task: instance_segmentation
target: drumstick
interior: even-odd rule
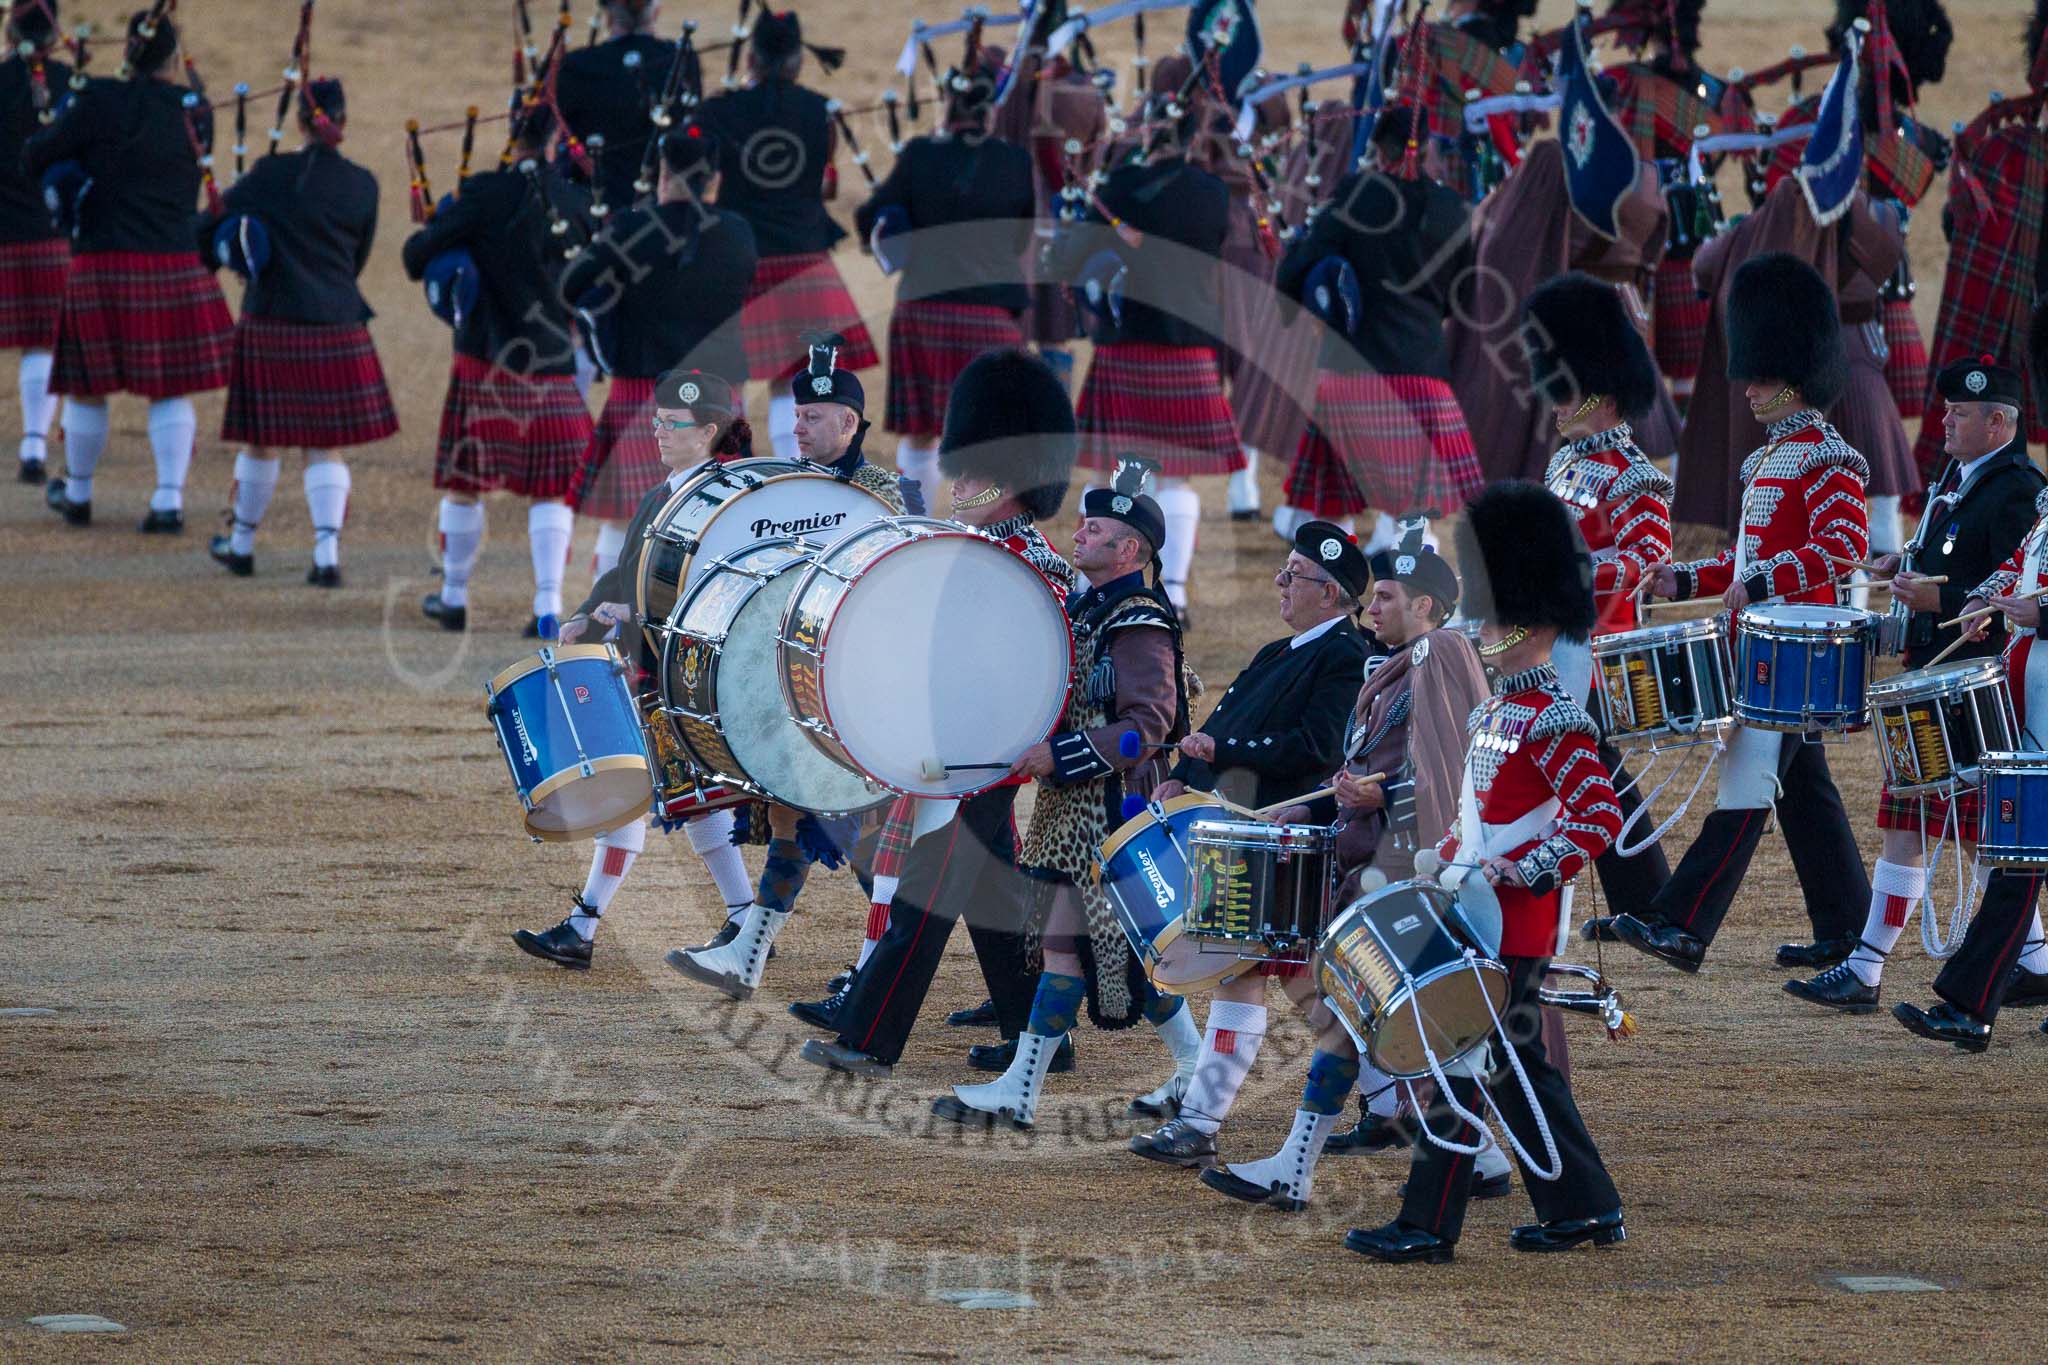
[[[1947,659],[1954,652],[1965,644],[1970,642],[1968,636],[1959,634],[1957,639],[1953,641],[1926,664],[1922,668],[1931,668]]]
[[[1336,792],[1334,784],[1298,796],[1255,809],[1252,813],[1263,818],[1291,806],[1307,804]],[[1363,783],[1383,782],[1389,776],[1385,771],[1362,775],[1357,780]]]
[[[1956,618],[1938,623],[1938,629],[1943,629],[1989,615],[1999,610],[1996,606],[1988,605],[1982,608],[1962,613]],[[2048,584],[2014,596],[2014,600],[2032,600],[2048,594]]]
[[[1876,564],[1852,558],[1841,556],[1828,552],[1827,557],[1836,564],[1847,566],[1854,569],[1890,575],[1900,570],[1882,568]]]

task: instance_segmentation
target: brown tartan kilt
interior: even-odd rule
[[[1323,516],[1344,516],[1369,507],[1396,515],[1432,509],[1444,517],[1453,514],[1485,485],[1468,428],[1448,382],[1431,376],[1322,372],[1318,373],[1314,419],[1302,438],[1287,484],[1289,504]]]
[[[1014,315],[999,307],[924,300],[898,301],[890,318],[887,336],[888,368],[884,430],[916,437],[938,437],[943,431],[948,397],[962,370],[978,356],[994,350],[1023,347],[1024,335]]]
[[[645,494],[668,476],[652,428],[654,379],[612,377],[606,401],[583,453],[569,498],[570,506],[581,515],[602,520],[629,520]]]
[[[1080,464],[1092,469],[1113,470],[1119,456],[1134,454],[1159,463],[1163,477],[1180,478],[1231,473],[1246,466],[1230,405],[1224,394],[1215,352],[1209,347],[1120,342],[1096,345],[1076,410],[1082,439]]]
[[[395,434],[399,424],[371,335],[362,324],[307,324],[244,315],[235,330],[221,438],[266,447],[295,447],[326,450],[372,443]]]
[[[71,255],[67,240],[55,238],[0,245],[0,349],[46,350],[54,347]]]
[[[433,487],[447,492],[474,493],[502,490],[533,499],[561,498],[569,493],[594,429],[572,375],[523,376],[494,367],[482,359],[455,354],[440,427]]]
[[[55,342],[51,392],[90,397],[126,391],[153,399],[168,399],[224,387],[228,383],[234,324],[216,279],[203,266],[197,253],[96,252],[74,255],[67,276]]]
[[[1888,349],[1884,368],[1886,381],[1903,419],[1910,420],[1924,416],[1929,382],[1929,356],[1909,298],[1887,298],[1882,301],[1880,316]]]
[[[1896,797],[1888,787],[1881,791],[1877,815],[1877,825],[1880,830],[1914,832],[1923,830],[1930,838],[1942,834],[1950,805],[1949,799],[1938,795]],[[1957,805],[1957,829],[1964,838],[1974,843],[1977,838],[1981,804],[1979,791],[1973,788],[1963,792]]]
[[[1699,374],[1711,309],[1711,299],[1700,297],[1692,272],[1692,260],[1675,261],[1667,259],[1658,264],[1654,288],[1654,325],[1655,357],[1659,370],[1670,380],[1693,379]]]
[[[815,333],[836,332],[845,338],[837,362],[840,369],[855,371],[870,368],[879,363],[872,339],[840,274],[827,252],[761,257],[741,312],[741,330],[750,378],[778,386],[804,368],[808,358],[806,337]]]

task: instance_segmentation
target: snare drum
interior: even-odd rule
[[[1391,885],[1346,907],[1331,922],[1315,958],[1316,989],[1365,1047],[1374,1065],[1395,1079],[1418,1079],[1431,1073],[1424,1040],[1443,1067],[1486,1043],[1509,992],[1507,968],[1491,957],[1459,913],[1453,894],[1432,882],[1419,880]]]
[[[573,841],[612,831],[647,815],[655,790],[646,739],[618,651],[608,644],[544,646],[534,655],[500,672],[486,686],[486,709],[525,812],[525,828],[533,838],[549,841]]]
[[[1847,733],[1865,728],[1870,720],[1865,697],[1876,633],[1875,619],[1870,613],[1851,608],[1809,604],[1771,604],[1744,608],[1737,617],[1734,711],[1739,722],[1759,729],[1803,733]]]
[[[1247,970],[1246,956],[1235,943],[1205,943],[1185,934],[1190,830],[1198,821],[1227,819],[1232,811],[1211,794],[1188,792],[1149,806],[1127,821],[1104,841],[1099,869],[1103,890],[1142,967],[1156,986],[1171,993],[1210,987],[1226,976]]]
[[[661,633],[659,674],[664,701],[686,753],[697,768],[722,785],[743,787],[790,806],[831,817],[864,812],[891,799],[891,793],[832,760],[792,724],[776,681],[776,641],[789,597],[816,555],[801,541],[787,537],[763,541],[704,567],[684,593]]]
[[[655,811],[670,828],[695,816],[755,800],[755,794],[744,789],[724,787],[695,767],[682,745],[675,719],[660,707],[658,696],[642,696],[640,710],[649,741],[656,790]]]
[[[1051,733],[1066,708],[1073,655],[1067,616],[1039,572],[1006,546],[956,524],[927,518],[884,518],[835,540],[805,573],[789,598],[779,637],[781,696],[798,727],[831,760],[895,792],[930,798],[962,798],[1006,779],[1013,760]]]
[[[1868,696],[1888,788],[1894,796],[1933,794],[1949,796],[1978,784],[1977,760],[1987,751],[2009,751],[2015,742],[2016,722],[2001,659],[1983,658],[1905,672],[1869,686]]]
[[[1190,875],[1185,927],[1187,935],[1267,960],[1306,963],[1330,913],[1335,881],[1334,835],[1329,827],[1206,818],[1193,823],[1189,832]]]
[[[1598,685],[1596,695],[1599,721],[1607,738],[1618,746],[1646,745],[1654,751],[1713,742],[1731,720],[1725,622],[1719,616],[1616,633],[1594,639],[1591,648]]]
[[[1983,863],[2008,869],[2048,870],[2048,753],[1992,751],[1979,755],[1981,808],[1977,858]]]

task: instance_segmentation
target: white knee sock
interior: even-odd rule
[[[30,350],[23,353],[19,363],[18,380],[23,419],[23,433],[19,451],[22,461],[46,459],[46,441],[59,401],[48,391],[54,355],[49,350]]]
[[[625,527],[615,522],[607,521],[602,523],[597,534],[593,556],[593,581],[617,566],[625,541]]]
[[[1902,549],[1900,499],[1899,495],[1876,495],[1869,498],[1868,513],[1869,546],[1872,557],[1887,553],[1897,553]]]
[[[183,490],[192,460],[197,428],[196,412],[191,401],[183,397],[151,402],[146,426],[157,469],[157,486],[151,498],[151,509],[157,511],[180,511],[183,505]]]
[[[1216,999],[1209,1010],[1196,1069],[1181,1107],[1181,1117],[1200,1132],[1214,1134],[1226,1119],[1260,1049],[1267,1026],[1267,1010],[1265,1005]]]
[[[1490,1179],[1506,1174],[1511,1170],[1511,1163],[1502,1148],[1488,1131],[1484,1147],[1475,1158],[1475,1167],[1479,1176]]]
[[[348,499],[352,484],[349,466],[341,460],[331,458],[308,463],[303,472],[303,488],[314,533],[313,561],[316,567],[337,567],[339,560],[339,536],[344,525]],[[309,458],[318,452],[308,452]]]
[[[896,466],[900,475],[918,483],[928,508],[935,505],[941,479],[939,467],[937,443],[905,438],[899,441],[896,454]]]
[[[259,458],[244,450],[238,454],[235,462],[232,507],[231,551],[242,556],[252,553],[256,534],[273,496],[280,475],[280,461],[277,457]]]
[[[2030,945],[2019,958],[2019,965],[2026,970],[2038,974],[2048,973],[2048,941],[2044,941],[2043,921],[2037,908],[2033,915],[2030,928],[2025,941]]]
[[[573,529],[574,514],[564,503],[536,503],[530,505],[528,530],[530,555],[535,585],[532,610],[536,616],[560,615],[562,608],[561,591]]]
[[[691,845],[712,877],[730,919],[737,912],[743,912],[752,901],[753,887],[747,875],[741,850],[730,841],[735,819],[732,809],[724,809],[691,819],[684,827]]]
[[[65,438],[65,497],[72,503],[90,502],[92,495],[94,474],[108,440],[109,424],[108,409],[104,403],[92,404],[71,401],[64,404],[63,427]]]
[[[586,943],[593,938],[599,918],[608,907],[633,863],[644,848],[647,827],[644,822],[637,820],[619,829],[599,836],[595,841],[591,865],[581,896],[586,912],[581,906],[568,918],[571,926]]]
[[[1379,1117],[1390,1118],[1398,1113],[1403,1095],[1402,1088],[1361,1053],[1356,1088],[1365,1103],[1368,1112]]]
[[[787,458],[796,458],[799,454],[795,439],[795,399],[786,389],[772,395],[768,404],[768,433],[774,454]]]
[[[1886,955],[1893,949],[1926,891],[1930,878],[1929,869],[1895,864],[1879,858],[1871,871],[1871,902],[1859,945],[1847,960],[1847,966],[1865,986],[1879,985]]]
[[[1256,514],[1260,506],[1260,491],[1257,473],[1260,452],[1256,447],[1244,446],[1243,450],[1247,466],[1232,474],[1228,486],[1228,509],[1234,515],[1242,513]]]
[[[480,552],[484,527],[484,510],[479,503],[459,503],[445,497],[440,504],[439,528],[442,546],[443,582],[440,597],[445,606],[464,607],[467,602],[467,588]]]
[[[1195,551],[1201,513],[1200,499],[1196,491],[1183,480],[1167,480],[1155,495],[1166,524],[1166,544],[1160,548],[1163,581],[1170,600],[1178,607],[1188,604],[1187,583]]]

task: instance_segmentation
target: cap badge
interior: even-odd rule
[[[1397,557],[1395,564],[1396,575],[1405,577],[1411,575],[1415,572],[1417,565],[1416,556],[1403,554]]]
[[[1988,378],[1982,370],[1973,369],[1964,378],[1964,386],[1970,393],[1981,393],[1988,387]]]
[[[811,378],[810,388],[813,394],[821,396],[830,394],[833,390],[833,383],[830,375],[822,375]]]
[[[1339,558],[1342,552],[1342,544],[1338,539],[1331,537],[1323,540],[1320,544],[1318,551],[1321,559],[1326,562],[1334,562]]]
[[[1120,515],[1129,513],[1134,505],[1131,498],[1121,495],[1117,495],[1111,499],[1111,507],[1114,512]]]
[[[693,405],[700,399],[702,392],[699,386],[693,382],[684,382],[679,389],[679,396],[685,405]]]

